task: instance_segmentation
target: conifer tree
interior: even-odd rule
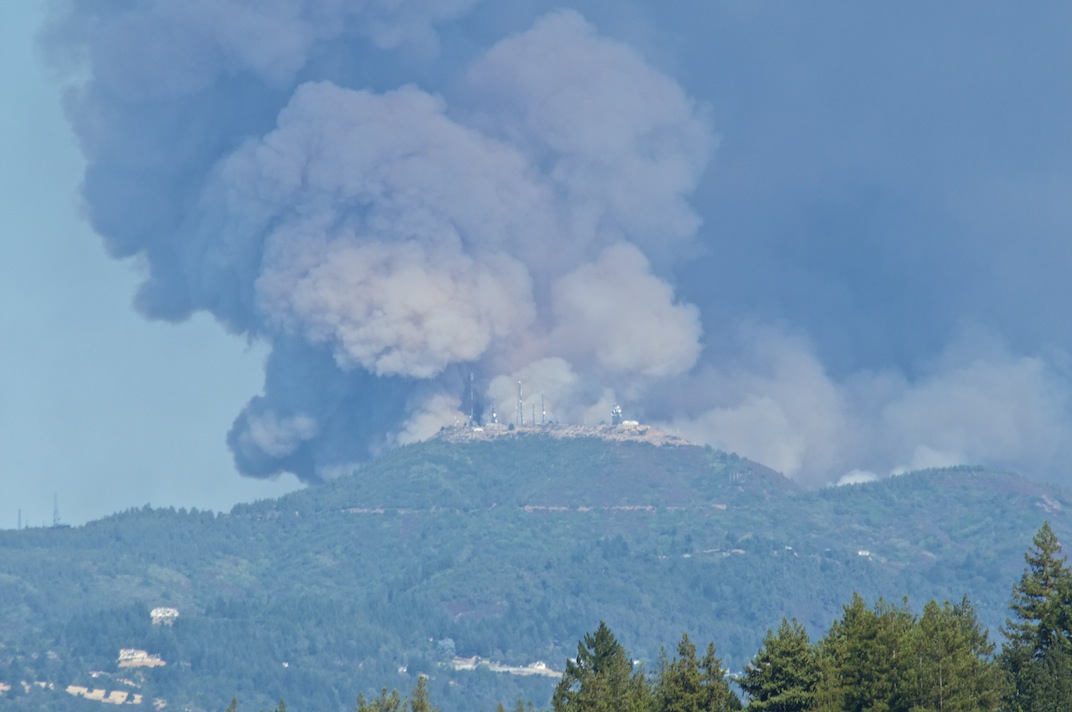
[[[1003,628],[1006,641],[1001,654],[1001,663],[1011,682],[1008,706],[1028,712],[1053,709],[1072,709],[1072,600],[1072,575],[1066,565],[1060,544],[1049,524],[1045,522],[1033,539],[1033,547],[1025,553],[1026,568],[1020,580],[1013,588],[1009,607],[1011,614]]]
[[[1013,679],[1013,697],[1016,707],[1009,705],[1009,709],[1015,709],[1025,712],[1062,712],[1072,709],[1072,656],[1061,647],[1052,647],[1040,659],[1029,661]]]
[[[552,700],[554,712],[641,712],[650,708],[650,695],[643,673],[633,674],[632,665],[624,649],[602,620],[594,634],[586,634],[579,644],[576,659],[568,660],[562,679],[556,687]]]
[[[516,703],[513,709],[513,712],[536,712],[534,705],[530,702],[526,703],[522,698],[519,698]],[[497,712],[507,712],[505,706],[500,702],[499,702],[496,709]]]
[[[854,594],[852,602],[845,606],[842,618],[834,623],[820,645],[820,682],[816,689],[817,709],[848,712],[868,710],[875,712],[903,709],[908,693],[908,638],[915,619],[905,606],[895,607],[880,599],[872,611],[858,594]]]
[[[710,643],[703,658],[697,659],[695,646],[685,633],[678,645],[676,658],[672,661],[662,660],[658,677],[655,684],[655,709],[659,712],[719,712],[741,709],[740,701],[730,689],[720,659],[716,657],[714,644]]]
[[[1003,630],[1009,646],[1031,651],[1032,657],[1037,659],[1043,657],[1046,651],[1056,645],[1068,646],[1069,642],[1069,599],[1072,594],[1072,576],[1065,564],[1060,544],[1047,521],[1033,538],[1033,548],[1025,553],[1026,568],[1018,584],[1014,586],[1009,607],[1013,616],[1007,619]]]
[[[952,606],[947,600],[941,607],[933,599],[925,607],[912,635],[913,679],[913,707],[927,710],[967,712],[998,709],[1004,690],[1004,680],[998,667],[990,658],[995,648],[978,622],[975,612],[967,598]]]
[[[766,712],[796,712],[811,709],[815,699],[815,689],[819,681],[819,670],[815,652],[812,647],[805,628],[794,618],[791,622],[784,618],[776,634],[768,629],[760,650],[753,661],[744,668],[744,677],[737,683],[750,696],[749,708]]]
[[[355,712],[403,712],[405,706],[401,697],[397,690],[392,690],[389,694],[385,686],[378,697],[367,701],[363,694],[359,694],[356,705]]]
[[[416,686],[411,693],[409,706],[411,712],[439,712],[431,703],[427,684],[427,677],[419,674]]]

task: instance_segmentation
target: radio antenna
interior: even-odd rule
[[[474,379],[474,375],[472,371],[470,373],[470,408],[469,419],[471,425],[475,424],[475,402]]]

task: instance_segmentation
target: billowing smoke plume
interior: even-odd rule
[[[639,395],[647,383],[688,372],[700,353],[697,309],[679,301],[645,254],[692,237],[699,221],[683,198],[701,176],[713,139],[696,106],[673,81],[649,67],[634,49],[600,36],[581,16],[569,11],[546,15],[527,31],[504,39],[472,63],[458,91],[469,99],[462,107],[411,84],[381,92],[298,78],[315,48],[352,20],[355,31],[373,25],[375,43],[404,39],[439,18],[418,9],[385,19],[371,3],[367,18],[334,11],[308,17],[297,4],[277,3],[280,22],[296,21],[295,38],[277,49],[262,47],[239,3],[217,3],[215,13],[142,5],[103,20],[102,28],[162,33],[178,26],[189,45],[206,49],[208,57],[171,57],[204,66],[185,68],[134,53],[95,59],[94,74],[74,99],[76,123],[87,134],[93,111],[157,109],[132,121],[159,155],[154,161],[135,154],[130,132],[101,127],[114,146],[86,148],[93,163],[85,185],[94,221],[119,254],[146,251],[152,274],[138,300],[149,316],[181,317],[193,309],[209,309],[232,329],[272,343],[265,394],[251,401],[229,436],[240,470],[263,476],[285,469],[310,479],[363,458],[380,445],[423,437],[460,418],[463,372],[477,371],[485,388],[501,376],[528,378],[530,390],[546,391],[563,419],[612,400],[616,387]],[[267,125],[259,111],[241,128],[219,115],[217,84],[232,82],[251,91],[268,111],[273,94],[286,100]],[[124,196],[136,226],[109,214],[130,180],[163,182]],[[184,104],[191,125],[158,125],[162,107]],[[215,144],[214,156],[186,157],[191,140]],[[135,105],[126,108],[107,78],[117,74]],[[113,33],[85,39],[92,57]],[[133,177],[114,164],[133,160]],[[232,22],[211,21],[220,12]]]
[[[70,0],[58,5],[47,39],[52,56],[70,69],[69,113],[88,161],[84,192],[89,217],[115,257],[143,256],[149,272],[135,302],[148,317],[179,321],[195,311],[209,311],[234,333],[271,344],[264,389],[238,416],[228,438],[241,473],[263,477],[287,470],[310,482],[344,471],[385,446],[419,440],[477,410],[484,419],[512,420],[519,381],[554,421],[595,423],[606,420],[614,403],[693,439],[738,451],[810,481],[859,480],[905,468],[981,460],[1007,466],[1047,466],[1068,454],[1069,388],[1055,363],[964,337],[910,376],[891,365],[830,373],[808,335],[781,327],[725,324],[705,337],[694,272],[684,269],[721,237],[701,234],[701,211],[691,204],[716,145],[710,107],[719,97],[695,98],[633,45],[610,37],[573,9],[482,17],[477,0],[271,0],[102,2]],[[755,274],[757,291],[778,275]]]

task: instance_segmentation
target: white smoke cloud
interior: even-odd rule
[[[841,486],[857,484],[863,484],[876,481],[880,479],[878,475],[869,471],[856,469],[849,472],[839,478],[834,485]]]
[[[420,399],[419,404],[409,407],[410,416],[393,440],[400,445],[410,444],[424,440],[436,434],[445,426],[460,425],[468,422],[468,416],[461,412],[459,399],[455,395],[440,392]]]
[[[1027,454],[1039,468],[1052,468],[1069,452],[1065,424],[1071,403],[1069,385],[1043,360],[1033,357],[1015,357],[1005,353],[981,353],[976,352],[965,361],[955,360],[941,363],[936,371],[912,386],[881,409],[878,426],[890,434],[893,448],[906,460],[896,464],[905,469],[947,466],[968,462],[982,462],[1011,466]]]
[[[694,417],[674,421],[672,426],[690,440],[732,450],[753,458],[789,475],[814,477],[837,468],[840,458],[852,453],[852,429],[845,394],[829,377],[804,340],[767,329],[754,329],[743,335],[746,343],[740,362],[732,367],[707,372],[696,384],[705,400],[716,404]]]
[[[254,299],[265,326],[329,345],[342,369],[362,367],[376,374],[432,378],[452,363],[478,361],[496,340],[502,352],[514,338],[520,344],[535,315],[530,277],[522,265],[505,254],[484,249],[559,245],[573,236],[550,220],[531,217],[555,214],[554,177],[540,177],[521,154],[444,116],[444,101],[411,87],[379,96],[322,83],[300,87],[280,116],[277,128],[261,140],[246,145],[222,164],[205,194],[205,203],[224,215],[200,235],[229,250],[211,264],[226,266],[225,278],[233,276],[234,257],[256,258],[261,264],[241,271],[255,278]],[[606,250],[597,262],[565,276],[553,285],[551,349],[585,359],[610,373],[661,377],[685,372],[698,357],[698,314],[693,306],[672,304],[672,288],[650,274],[648,262],[637,248],[620,243]],[[576,203],[592,197],[567,193]],[[243,247],[264,242],[257,251]]]
[[[674,81],[651,68],[635,50],[622,43],[603,37],[575,11],[562,11],[542,17],[529,31],[504,40],[490,50],[469,72],[469,82],[477,98],[476,121],[487,130],[519,146],[539,164],[566,198],[561,215],[566,228],[576,237],[600,247],[624,237],[647,249],[662,253],[670,243],[693,237],[700,221],[683,197],[694,188],[706,165],[714,144],[710,129],[696,105]]]
[[[277,458],[290,455],[303,443],[313,439],[317,434],[316,421],[305,413],[282,417],[270,411],[253,415],[248,419],[247,424],[240,437],[238,447],[263,453],[268,456]]]
[[[619,244],[607,248],[595,262],[583,265],[556,282],[553,287],[552,302],[555,324],[551,337],[559,352],[592,363],[601,371],[612,374],[659,378],[682,375],[694,366],[700,354],[700,329],[698,309],[691,305],[674,303],[673,288],[650,273],[647,259],[635,246]]]
[[[531,304],[515,294],[527,295],[527,276],[523,268],[507,258],[493,259],[482,265],[462,254],[445,256],[427,252],[415,244],[357,244],[340,241],[329,243],[314,237],[295,245],[292,238],[281,252],[295,255],[295,261],[273,260],[280,266],[266,270],[257,283],[259,303],[273,325],[302,335],[315,344],[330,344],[339,366],[347,370],[360,366],[378,375],[401,375],[423,378],[432,378],[452,363],[478,360],[493,341],[525,327],[531,319]]]
[[[447,119],[443,100],[411,87],[381,95],[319,83],[300,86],[287,106],[280,112],[277,128],[258,141],[251,141],[220,164],[202,199],[207,214],[214,217],[196,235],[208,256],[191,268],[227,283],[234,276],[225,270],[250,259],[254,264],[239,273],[255,279],[261,266],[262,246],[270,233],[280,260],[303,260],[300,247],[287,249],[287,240],[347,233],[356,241],[409,242],[427,249],[457,253],[465,249],[495,251],[511,238],[537,239],[534,231],[553,232],[531,216],[542,214],[540,188],[527,174],[526,160],[510,148]],[[529,300],[523,282],[515,292],[518,299]]]
[[[509,374],[501,374],[492,379],[487,390],[492,410],[501,424],[517,423],[518,383],[522,386],[524,422],[556,422],[594,425],[609,420],[611,409],[616,402],[614,390],[593,376],[583,376],[574,371],[570,363],[561,357],[546,357],[533,362]],[[491,411],[485,416],[491,420]]]
[[[969,463],[1008,467],[1027,464],[1041,472],[1051,471],[1072,453],[1066,430],[1072,398],[1072,390],[1053,365],[1039,358],[1012,356],[1002,346],[967,336],[952,344],[943,357],[914,382],[895,372],[860,372],[838,382],[825,372],[808,342],[769,330],[748,331],[744,361],[736,367],[718,370],[693,383],[717,406],[671,423],[690,439],[737,451],[807,482],[827,482],[848,471],[847,481],[860,481],[860,472],[886,474]]]

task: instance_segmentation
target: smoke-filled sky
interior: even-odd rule
[[[1057,2],[1024,8],[1004,3],[881,4],[489,0],[148,0],[108,3],[68,0],[42,10],[10,10],[23,53],[3,67],[19,100],[6,116],[4,178],[16,213],[3,224],[5,340],[0,356],[0,416],[12,444],[3,476],[27,494],[76,487],[80,519],[145,501],[217,507],[333,476],[396,444],[421,439],[468,413],[470,373],[481,418],[513,419],[518,379],[555,421],[596,424],[620,403],[626,415],[759,460],[807,484],[860,480],[920,467],[979,462],[1068,483],[1063,465],[1072,456],[1067,272],[1072,263],[1072,81],[1072,10]]]

